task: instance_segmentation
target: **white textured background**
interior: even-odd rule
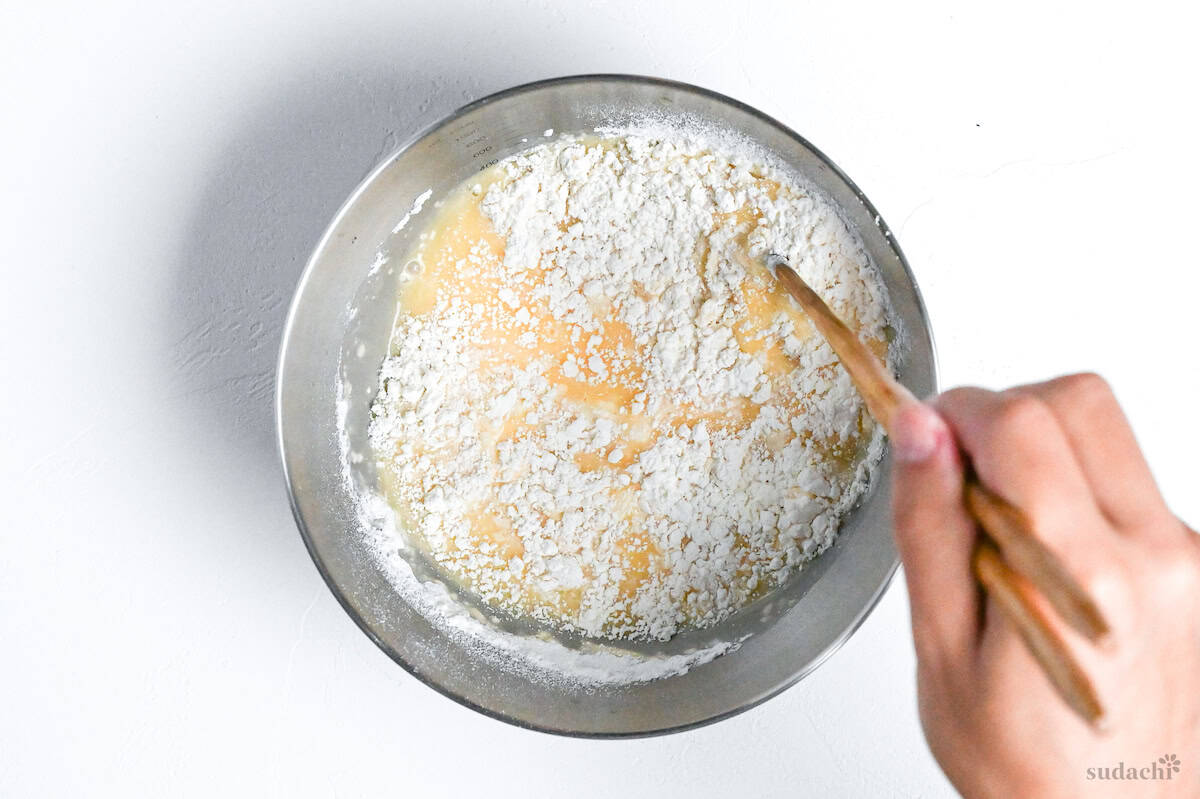
[[[852,641],[804,683],[743,716],[683,735],[622,742],[572,741],[514,729],[462,708],[408,677],[356,629],[322,584],[292,524],[275,455],[270,404],[280,324],[304,259],[335,208],[373,165],[411,133],[469,100],[523,81],[577,72],[622,71],[676,78],[730,94],[785,121],[826,151],[871,197],[907,252],[931,310],[945,382],[997,386],[1089,367],[1113,380],[1175,509],[1196,524],[1197,256],[1196,21],[1155,3],[1081,5],[924,3],[677,2],[226,0],[62,4],[43,0],[0,9],[1,368],[0,796],[657,796],[944,796],[951,792],[926,750],[917,724],[906,603],[899,581]]]

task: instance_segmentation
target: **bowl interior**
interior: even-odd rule
[[[866,199],[823,155],[789,130],[742,104],[687,85],[627,76],[592,76],[549,81],[514,89],[474,103],[416,139],[375,171],[346,203],[314,253],[294,299],[280,362],[277,403],[280,443],[295,514],[308,548],[331,589],[362,629],[397,662],[443,693],[486,713],[523,726],[576,735],[638,735],[685,728],[736,713],[784,689],[820,664],[861,622],[882,593],[896,567],[888,510],[889,461],[885,457],[871,491],[844,523],[835,545],[780,589],[716,627],[639,648],[655,654],[677,654],[720,641],[746,639],[736,650],[675,677],[616,687],[588,687],[500,666],[473,647],[444,634],[402,599],[376,561],[362,535],[353,489],[343,480],[343,453],[338,426],[341,417],[352,452],[367,453],[366,432],[379,366],[386,354],[402,257],[422,225],[421,197],[427,210],[440,196],[483,168],[544,138],[545,132],[588,134],[599,128],[681,120],[751,142],[837,204],[882,273],[907,340],[900,368],[901,380],[920,397],[935,390],[934,353],[920,297],[900,251]],[[369,456],[353,466],[354,482],[369,487],[375,483]],[[377,254],[394,256],[380,265]],[[412,211],[408,224],[396,227]]]

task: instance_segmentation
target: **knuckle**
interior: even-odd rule
[[[978,390],[974,388],[965,386],[961,386],[943,392],[939,394],[937,400],[941,402],[953,403],[958,402],[967,397]]]
[[[1086,590],[1101,606],[1111,605],[1114,601],[1122,597],[1125,592],[1125,579],[1118,569],[1108,564],[1101,566],[1095,566],[1089,570],[1087,575],[1084,579]]]
[[[1048,405],[1039,397],[1025,393],[1012,393],[1006,395],[995,420],[995,426],[1001,432],[1012,432],[1043,428],[1054,423],[1054,417]]]
[[[1079,577],[1084,589],[1101,608],[1114,609],[1128,606],[1131,592],[1130,576],[1121,564],[1108,557],[1090,562]]]
[[[1085,372],[1060,378],[1060,390],[1075,400],[1090,406],[1099,403],[1111,401],[1115,396],[1107,380],[1098,374],[1091,372]]]
[[[1168,602],[1177,607],[1183,604],[1195,604],[1200,592],[1200,559],[1192,549],[1179,548],[1170,550],[1156,565],[1151,577],[1161,597]]]

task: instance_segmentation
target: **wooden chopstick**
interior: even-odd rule
[[[1108,635],[1109,627],[1098,607],[1064,567],[1060,559],[1037,538],[1026,515],[1001,497],[980,484],[973,473],[969,475],[963,492],[969,511],[996,542],[1013,568],[1036,586],[1048,599],[1065,621],[1090,640],[1098,641]],[[788,265],[781,263],[775,267],[778,279],[798,301],[835,352],[864,397],[868,410],[890,434],[892,428],[892,416],[906,403],[916,401],[908,390],[900,384],[808,285]]]
[[[1064,621],[1090,640],[1099,643],[1107,639],[1111,630],[1101,611],[1065,568],[1061,561],[1033,533],[1033,524],[1023,512],[981,484],[972,476],[966,483],[964,496],[969,511],[995,542],[1014,571],[1028,579],[1047,599]]]
[[[1067,623],[1090,640],[1101,641],[1111,630],[1099,608],[1052,551],[1038,539],[1026,514],[984,486],[969,472],[964,485],[964,500],[968,510],[991,540],[983,539],[973,554],[973,567],[977,578],[1017,627],[1030,650],[1064,700],[1089,723],[1097,726],[1105,714],[1090,680],[1076,662],[1061,637],[1049,625],[1045,614],[1030,601],[1030,592],[1035,587]],[[773,266],[778,280],[798,302],[836,354],[863,397],[868,410],[890,435],[893,429],[895,414],[907,403],[917,401],[793,269],[779,259]]]
[[[1011,620],[1031,653],[1060,695],[1076,713],[1093,726],[1099,726],[1106,714],[1091,681],[1068,652],[1066,644],[1052,627],[1041,608],[1034,602],[1031,585],[1009,566],[991,541],[982,537],[977,544],[972,557],[972,566],[977,579],[996,603]]]

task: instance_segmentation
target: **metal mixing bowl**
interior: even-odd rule
[[[838,204],[880,269],[908,339],[899,377],[918,397],[935,390],[935,358],[926,316],[915,283],[899,248],[867,199],[831,161],[787,127],[741,103],[694,86],[643,77],[601,75],[556,79],[510,89],[466,106],[401,148],[369,176],[339,211],[309,261],[291,306],[278,369],[277,416],[280,449],[296,520],[314,561],[333,593],[364,632],[405,669],[443,694],[491,716],[528,728],[582,736],[630,736],[681,730],[730,716],[777,694],[816,668],[852,634],[880,598],[897,566],[889,515],[889,464],[886,457],[872,491],[844,523],[835,545],[780,589],[712,629],[682,635],[646,650],[668,654],[749,635],[738,649],[678,676],[625,686],[598,688],[542,680],[494,665],[470,647],[444,635],[398,595],[358,533],[354,497],[344,481],[339,433],[339,371],[345,385],[341,411],[351,448],[365,453],[369,410],[393,321],[398,268],[372,268],[380,248],[401,257],[422,225],[415,222],[393,230],[425,190],[432,190],[430,203],[489,164],[527,148],[546,132],[583,133],[648,117],[682,117],[747,137]],[[354,466],[357,480],[371,482],[369,458]]]

